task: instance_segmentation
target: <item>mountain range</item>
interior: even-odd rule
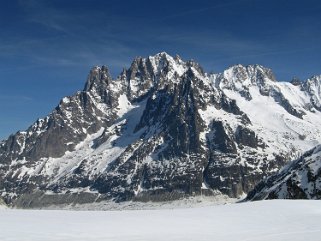
[[[105,66],[91,68],[83,90],[62,99],[56,108],[46,117],[39,119],[24,131],[19,131],[0,143],[0,194],[7,204],[19,207],[36,207],[54,204],[87,203],[104,200],[123,201],[154,201],[171,200],[194,195],[226,195],[232,198],[244,197],[247,193],[249,200],[272,198],[320,198],[320,162],[321,120],[321,76],[314,76],[304,81],[281,82],[276,80],[273,71],[260,65],[236,65],[216,74],[206,73],[196,61],[184,61],[178,56],[173,57],[164,52],[152,56],[135,58],[129,68],[124,70],[114,80]]]

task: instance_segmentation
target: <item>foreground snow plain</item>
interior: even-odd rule
[[[100,211],[41,210],[16,210],[8,209],[0,210],[0,241],[27,241],[52,241],[56,240],[63,241],[88,241],[105,240],[122,241],[126,240],[153,241],[169,240],[176,241],[205,241],[210,240],[229,241],[233,240],[246,241],[257,241],[276,240],[285,241],[320,240],[321,234],[321,201],[275,200],[271,201],[263,201],[221,205],[184,208],[148,210]]]

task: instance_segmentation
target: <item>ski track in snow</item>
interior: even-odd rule
[[[112,240],[122,241],[126,240],[153,241],[169,240],[176,241],[205,241],[209,240],[230,241],[265,241],[269,240],[280,241],[300,241],[304,240],[315,241],[320,240],[321,234],[321,201],[291,200],[274,200],[246,203],[177,209],[149,210],[103,211],[90,211],[14,210],[6,209],[0,211],[0,241],[18,241],[81,241]]]

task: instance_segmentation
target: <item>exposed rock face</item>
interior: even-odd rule
[[[302,84],[302,89],[306,91],[310,97],[310,101],[313,107],[319,111],[321,111],[321,97],[320,99],[321,93],[321,76],[313,76],[313,77],[309,79]]]
[[[321,145],[319,145],[304,154],[296,160],[287,164],[280,172],[259,183],[254,190],[250,192],[247,198],[249,200],[276,199],[321,199]]]
[[[136,58],[128,70],[124,69],[118,78],[112,79],[106,66],[91,69],[84,89],[72,96],[63,98],[59,105],[46,117],[38,120],[26,131],[16,133],[0,144],[0,192],[6,202],[12,205],[34,207],[53,203],[88,202],[110,199],[118,201],[131,200],[154,200],[175,199],[183,196],[203,194],[209,195],[220,192],[231,197],[238,197],[247,193],[266,176],[275,173],[289,158],[293,157],[317,144],[321,138],[321,114],[318,108],[320,97],[320,78],[315,77],[299,85],[293,85],[276,81],[271,70],[258,65],[243,66],[239,65],[230,68],[219,74],[208,74],[194,61],[184,61],[178,56],[174,58],[164,52],[147,58]]]

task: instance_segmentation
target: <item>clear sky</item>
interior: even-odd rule
[[[88,72],[92,66],[105,64],[109,66],[113,75],[118,75],[123,67],[128,67],[135,56],[146,56],[165,51],[173,55],[178,54],[184,59],[196,59],[207,71],[219,72],[234,64],[260,64],[273,69],[278,80],[290,80],[294,76],[305,79],[315,74],[321,74],[321,1],[317,0],[199,0],[195,1],[161,0],[49,0],[0,0],[0,127],[0,140],[21,129],[25,129],[38,118],[46,115],[55,107],[63,96],[70,95],[83,88]]]

